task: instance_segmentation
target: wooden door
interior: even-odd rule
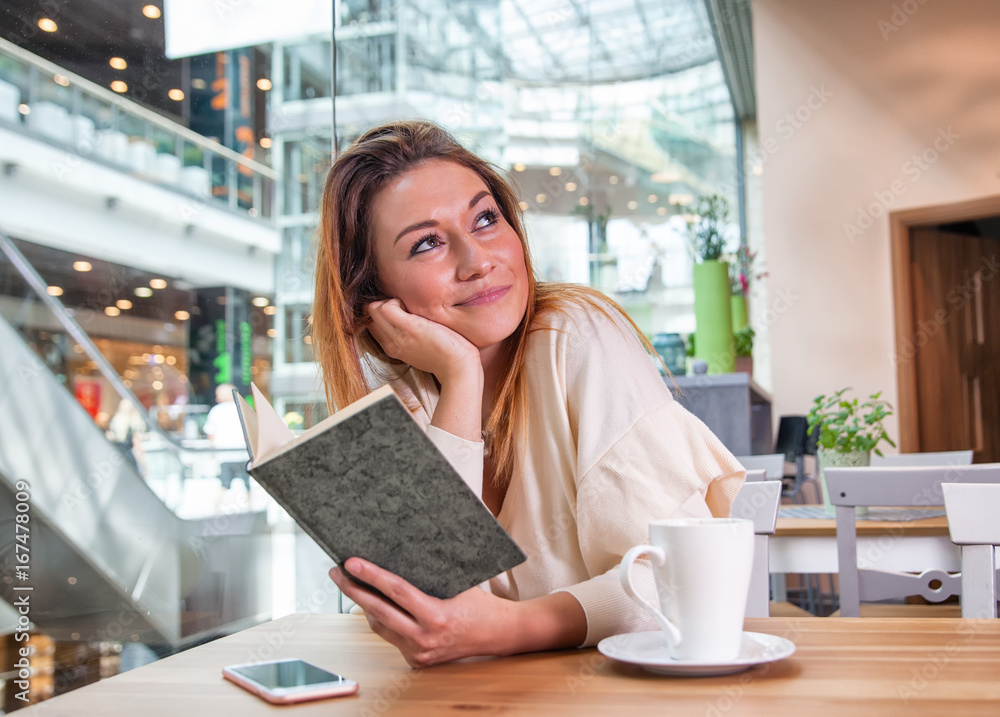
[[[898,357],[898,361],[913,361],[916,381],[916,407],[920,451],[935,451],[973,449],[975,462],[1000,462],[1000,240],[945,231],[935,228],[914,228],[910,234],[912,322],[910,340]]]

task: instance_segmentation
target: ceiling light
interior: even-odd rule
[[[142,8],[142,12],[144,16],[150,19],[158,19],[161,15],[161,11],[157,6],[153,5],[147,5]]]
[[[757,164],[759,165],[755,165],[752,169],[752,173],[755,175],[759,176],[763,174],[764,169],[762,164]]]
[[[87,272],[91,271],[93,267],[89,262],[85,261],[76,261],[72,264],[75,271],[82,272]]]
[[[194,89],[202,90],[207,88],[207,84],[205,80],[201,78],[196,78],[191,80],[191,87]]]
[[[535,198],[538,203],[544,203],[548,199],[547,195],[543,193],[538,193]]]
[[[525,211],[527,210],[529,205],[526,201],[519,201],[519,207],[521,211]]]
[[[63,295],[64,291],[61,287],[53,285],[47,287],[47,293],[48,295],[57,297]]]
[[[615,185],[618,183],[619,179],[616,175],[611,175],[608,180],[610,185]]]
[[[515,163],[513,166],[514,171],[521,172],[525,171],[526,167],[527,166],[523,163]]]
[[[670,183],[679,181],[683,178],[680,171],[673,169],[670,169],[655,173],[650,177],[651,181],[658,183]]]
[[[176,364],[177,360],[176,356],[171,355],[166,357],[166,362],[167,364],[172,366]]]
[[[275,315],[277,312],[277,308],[272,305],[264,307],[263,313],[267,315]]]
[[[627,205],[628,209],[633,210],[637,209],[638,205],[637,201],[633,200],[627,203]]]
[[[120,57],[112,57],[109,61],[109,65],[114,69],[119,70],[123,70],[127,68],[127,63],[125,59]]]
[[[167,281],[158,278],[150,280],[149,285],[154,289],[163,289],[167,287]]]
[[[658,207],[657,210],[657,214],[662,216],[667,214],[667,210],[665,207]]]
[[[271,338],[275,338],[277,334],[276,329],[272,328],[271,328],[267,330],[267,336]]]
[[[562,171],[560,167],[551,167],[549,170],[549,174],[552,176],[557,176],[561,175]]]
[[[270,149],[273,144],[272,139],[268,137],[262,137],[259,141],[260,146],[265,149]]]
[[[18,104],[18,112],[23,115],[28,115],[31,111],[30,106],[24,103]]]
[[[570,192],[576,191],[578,187],[576,183],[574,182],[567,182],[565,185],[565,189]]]
[[[585,206],[589,205],[589,201],[588,197],[581,197],[579,201],[580,206]]]
[[[655,194],[650,194],[648,197],[648,201],[651,203],[656,203],[658,200],[658,196]]]
[[[153,293],[151,289],[147,287],[139,287],[134,290],[134,294],[138,297],[145,298],[151,297]]]
[[[257,80],[256,85],[260,90],[264,91],[268,91],[272,89],[272,83],[269,79],[265,78],[261,78]]]
[[[104,312],[106,315],[114,317],[120,315],[120,311],[117,307],[113,306],[105,307]]]
[[[40,18],[37,22],[39,28],[46,32],[53,33],[57,31],[58,27],[56,23],[52,20],[48,18]]]
[[[162,381],[158,380],[154,380],[151,385],[151,387],[155,390],[160,390],[164,387]]]
[[[116,301],[116,305],[118,309],[125,310],[131,309],[133,305],[132,302],[126,299],[121,299]]]
[[[179,89],[175,88],[169,90],[167,94],[169,99],[176,101],[182,101],[185,97],[184,92]]]
[[[57,84],[64,87],[68,87],[70,83],[69,78],[59,74],[53,76],[53,81]]]
[[[668,197],[668,202],[673,205],[687,205],[694,201],[695,197],[691,194],[685,194],[682,193],[678,194],[670,194]]]
[[[251,302],[254,306],[262,308],[270,304],[269,298],[261,296],[253,298]]]
[[[184,321],[189,320],[190,316],[189,312],[182,310],[177,310],[174,315],[175,319],[179,321]]]
[[[128,89],[128,85],[124,81],[116,80],[110,83],[110,88],[117,93],[125,93]]]

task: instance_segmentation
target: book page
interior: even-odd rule
[[[257,427],[256,436],[252,439],[254,443],[253,464],[258,465],[280,451],[287,444],[294,440],[295,436],[260,391],[255,384],[251,384],[256,409]]]
[[[255,461],[259,451],[257,444],[258,427],[256,414],[243,397],[234,388],[233,393],[241,422],[251,462]]]

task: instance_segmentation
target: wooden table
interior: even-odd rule
[[[960,549],[950,541],[946,517],[940,516],[910,521],[857,521],[858,549],[859,560],[866,562],[865,566],[891,571],[921,571],[932,567],[953,572],[961,569]],[[778,517],[776,531],[769,541],[770,573],[838,573],[835,519],[791,518]]]
[[[594,715],[757,715],[787,717],[862,714],[876,716],[1000,715],[1000,620],[910,619],[757,618],[747,620],[745,629],[785,636],[798,646],[793,657],[730,676],[691,678],[664,677],[606,659],[594,648],[465,661],[418,671],[409,669],[395,649],[370,632],[361,616],[296,614],[216,641],[45,702],[18,714],[75,717],[90,715],[157,717],[163,715],[184,717],[275,714],[316,715],[411,715],[486,714],[563,716]],[[229,663],[297,656],[360,681],[360,694],[292,707],[273,707],[221,678],[221,668]]]

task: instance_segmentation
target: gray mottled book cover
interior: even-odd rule
[[[419,427],[394,393],[250,470],[259,483],[338,564],[353,556],[364,558],[400,576],[424,592],[439,598],[449,598],[523,562],[525,555]]]

